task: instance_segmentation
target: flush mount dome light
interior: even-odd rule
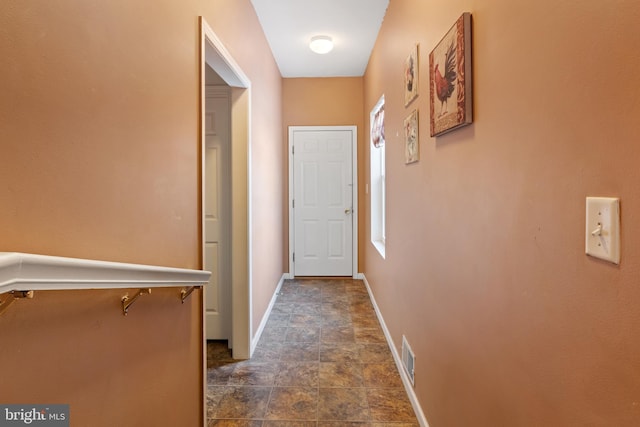
[[[311,38],[309,46],[312,51],[319,54],[325,54],[329,52],[333,49],[333,42],[331,37],[323,35],[319,35]]]

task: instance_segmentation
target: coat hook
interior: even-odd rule
[[[191,287],[182,289],[181,292],[181,299],[183,305],[185,301],[191,294],[195,289],[197,287],[193,286]]]
[[[32,299],[34,296],[34,291],[30,290],[31,291],[12,291],[8,293],[8,297],[0,302],[0,315],[11,305],[18,299]]]
[[[151,288],[144,288],[139,290],[133,298],[129,299],[128,295],[123,296],[121,300],[122,303],[123,315],[127,316],[129,307],[143,294],[150,294],[151,292]]]

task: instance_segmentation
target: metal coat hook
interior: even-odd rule
[[[18,299],[32,299],[34,296],[34,291],[12,291],[8,293],[8,297],[4,300],[0,302],[0,315],[11,305]]]
[[[129,307],[143,294],[150,294],[151,292],[151,288],[143,288],[138,291],[134,297],[130,299],[128,295],[123,296],[121,300],[122,303],[123,315],[127,316]]]
[[[181,299],[183,305],[185,301],[190,295],[191,295],[196,288],[197,287],[193,286],[191,287],[182,289],[181,292]]]

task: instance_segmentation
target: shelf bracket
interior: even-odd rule
[[[13,291],[9,292],[7,298],[1,301],[0,302],[0,315],[10,306],[18,299],[32,299],[34,295],[34,291]]]
[[[151,292],[151,288],[142,288],[144,289],[139,289],[139,290],[136,294],[136,295],[131,298],[130,299],[128,295],[123,296],[121,300],[122,303],[123,315],[127,316],[129,307],[143,294],[150,294]]]
[[[181,299],[183,305],[185,301],[190,295],[191,295],[196,288],[195,286],[190,286],[192,287],[185,288],[181,290],[180,295],[181,293]]]

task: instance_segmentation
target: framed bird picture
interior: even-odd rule
[[[409,55],[405,60],[404,65],[404,104],[406,108],[418,95],[418,44],[416,44]]]
[[[465,11],[432,51],[429,56],[430,112],[431,137],[438,136],[458,128],[472,123],[472,93],[471,40],[471,14]]]
[[[418,123],[418,111],[416,108],[409,116],[405,118],[404,123],[405,149],[405,165],[419,161],[419,146]]]

